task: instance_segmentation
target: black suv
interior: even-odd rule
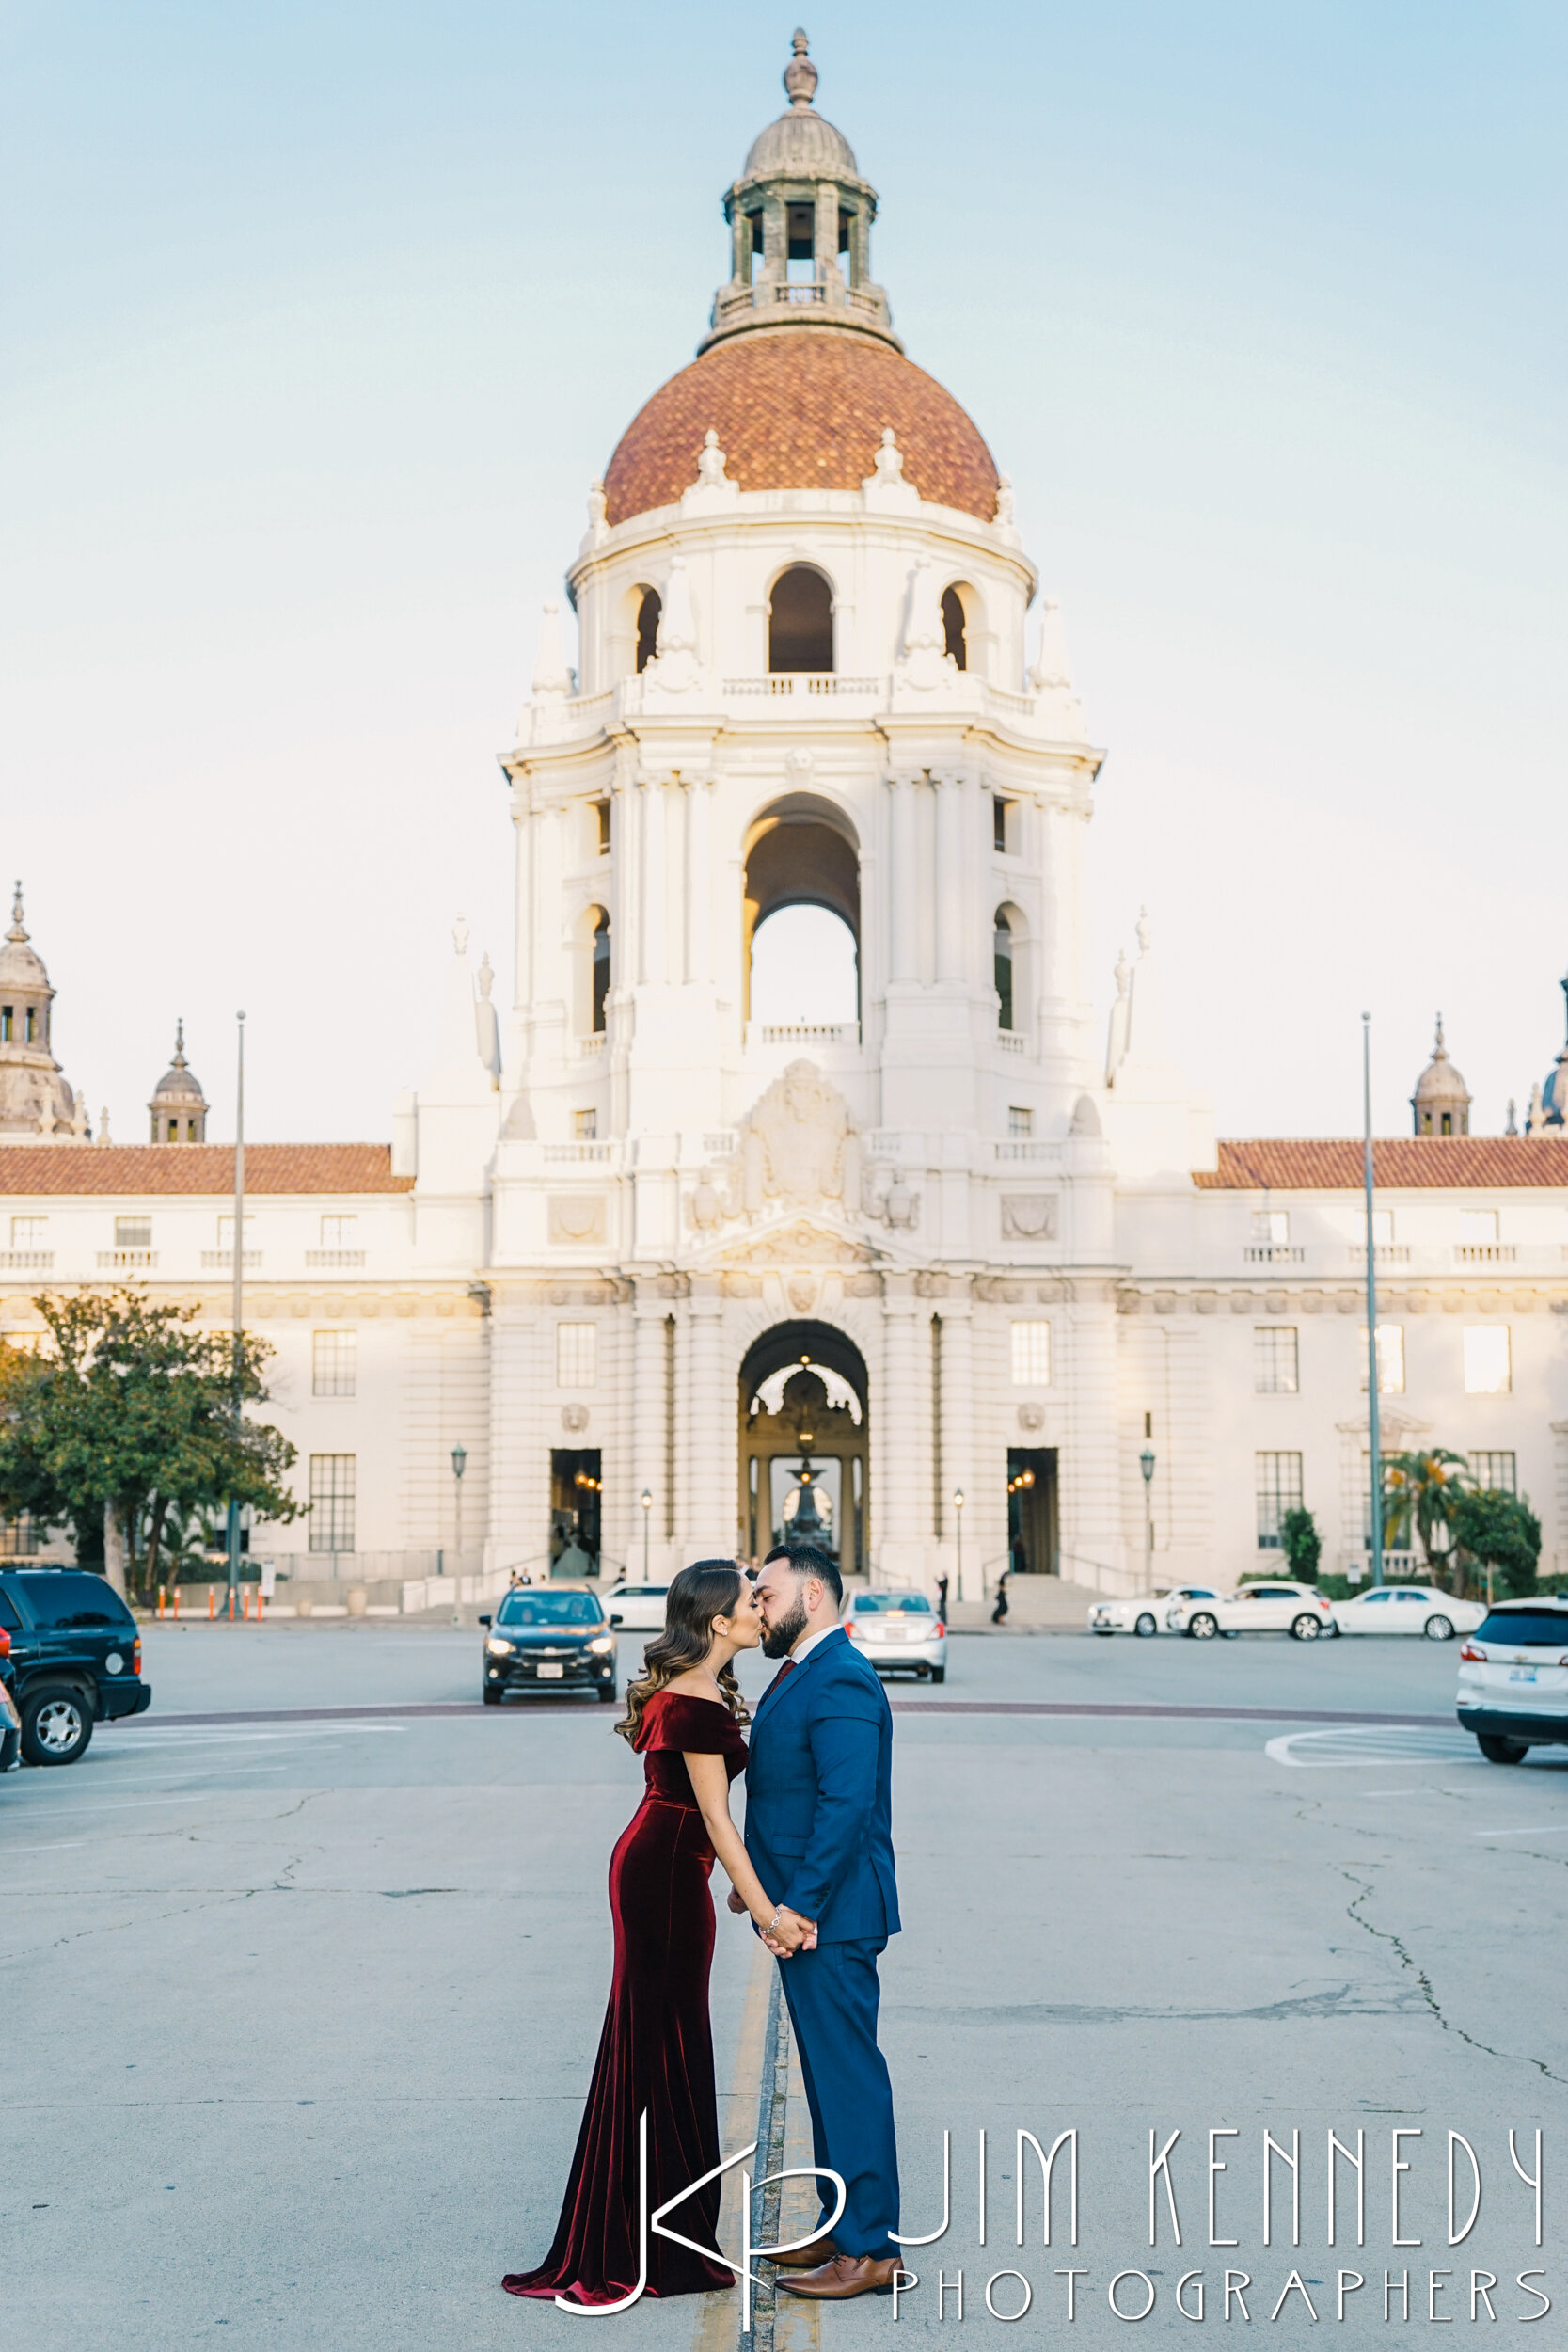
[[[479,1625],[488,1629],[483,1647],[481,1694],[485,1705],[499,1705],[506,1694],[554,1686],[568,1690],[594,1690],[602,1703],[616,1700],[616,1644],[596,1597],[581,1589],[514,1588],[503,1597],[495,1616],[481,1615]]]
[[[102,1576],[75,1568],[6,1568],[0,1569],[0,1624],[9,1635],[14,1696],[21,1717],[21,1751],[26,1762],[42,1767],[73,1763],[86,1752],[95,1722],[138,1714],[150,1707],[151,1688],[140,1679],[140,1640],[130,1609]]]

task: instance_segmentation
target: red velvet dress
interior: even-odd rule
[[[714,1701],[659,1691],[645,1707],[636,1745],[645,1757],[645,1796],[611,1856],[609,1885],[614,1933],[614,1975],[597,2058],[554,2241],[542,2267],[502,2280],[511,2294],[612,2303],[634,2290],[639,2275],[638,2124],[648,2111],[648,2214],[721,2161],[708,1987],[716,1923],[709,1879],[714,1858],[682,1753],[721,1754],[732,1780],[744,1769],[748,1748],[727,1708]],[[734,2274],[721,2261],[704,2259],[649,2232],[647,2294],[667,2296],[732,2286]],[[717,2182],[674,2210],[668,2224],[691,2240],[713,2243],[719,2217],[721,2185]]]

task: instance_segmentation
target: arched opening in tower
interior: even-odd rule
[[[656,589],[649,587],[643,590],[638,608],[636,644],[636,672],[641,675],[655,657],[658,628],[662,608],[661,597]]]
[[[998,908],[994,920],[993,976],[999,1007],[998,1027],[1009,1032],[1014,1029],[1015,984],[1015,943],[1011,922],[1006,908]]]
[[[744,1018],[786,1025],[856,1022],[859,1018],[860,897],[858,835],[845,812],[814,794],[786,795],[761,811],[746,834],[743,916]]]
[[[965,614],[961,599],[956,587],[950,586],[942,592],[941,602],[946,651],[960,671],[968,667]]]
[[[774,584],[769,604],[769,642],[768,667],[770,673],[831,673],[834,667],[832,591],[824,575],[807,565],[794,565],[784,571]]]

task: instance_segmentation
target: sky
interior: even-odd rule
[[[181,1017],[221,1136],[232,1133],[233,1012],[247,1011],[247,1132],[266,1138],[386,1137],[392,1097],[432,1059],[450,925],[460,909],[510,985],[511,833],[497,753],[513,739],[538,624],[582,532],[584,493],[641,402],[691,355],[728,258],[719,201],[754,134],[778,112],[792,19],[753,8],[341,0],[15,0],[0,27],[0,433],[7,522],[0,555],[0,874],[24,877],[28,924],[57,989],[55,1041],[67,1075],[134,1140]],[[971,17],[911,0],[810,15],[819,109],[845,131],[881,199],[874,258],[910,355],[966,405],[1016,488],[1019,522],[1063,623],[1101,770],[1091,843],[1090,982],[1104,1011],[1117,953],[1148,903],[1179,1057],[1230,1136],[1354,1133],[1360,1123],[1360,1010],[1373,1011],[1375,1124],[1400,1134],[1439,1009],[1481,1132],[1497,1132],[1563,1041],[1566,525],[1563,255],[1568,10],[1400,0],[997,3]]]

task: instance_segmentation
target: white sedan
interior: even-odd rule
[[[657,1632],[665,1626],[668,1589],[667,1584],[649,1583],[617,1583],[604,1597],[604,1606],[611,1627],[618,1630]]]
[[[1169,1621],[1168,1613],[1171,1604],[1197,1600],[1213,1600],[1218,1597],[1215,1589],[1208,1587],[1163,1588],[1153,1594],[1127,1598],[1097,1600],[1087,1611],[1087,1625],[1091,1633],[1108,1637],[1118,1632],[1131,1632],[1142,1638],[1153,1638]]]
[[[1401,1585],[1371,1589],[1331,1606],[1338,1632],[1347,1635],[1416,1635],[1441,1642],[1476,1631],[1487,1614],[1483,1605],[1458,1598],[1433,1587]]]
[[[1303,1642],[1334,1635],[1337,1629],[1331,1605],[1315,1586],[1269,1581],[1242,1584],[1235,1592],[1215,1597],[1176,1602],[1166,1613],[1169,1629],[1199,1640],[1255,1631],[1283,1631]]]
[[[847,1633],[879,1674],[904,1671],[939,1685],[946,1681],[946,1629],[924,1594],[907,1591],[857,1593],[850,1600],[843,1620]]]

